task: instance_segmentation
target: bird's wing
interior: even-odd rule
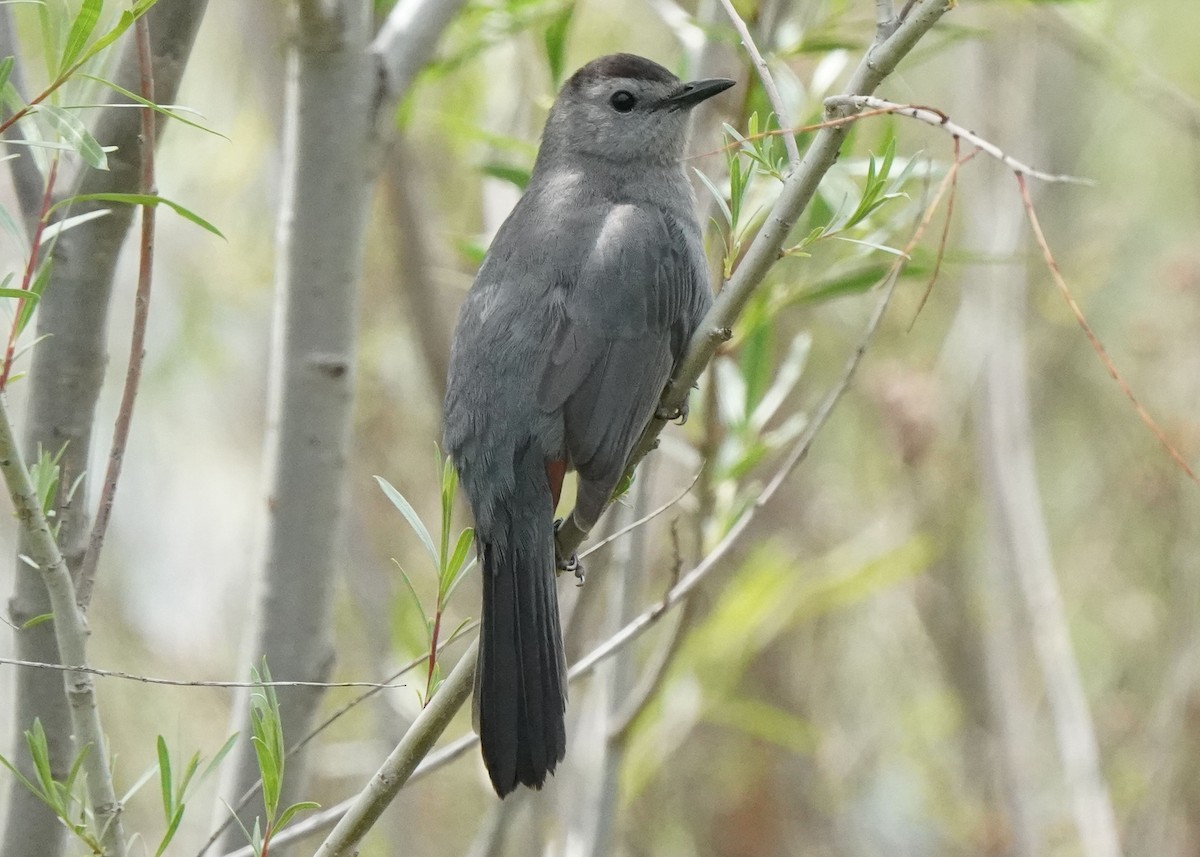
[[[679,225],[659,210],[631,205],[613,206],[601,222],[574,281],[559,284],[549,340],[552,344],[539,376],[538,403],[547,411],[563,409],[567,453],[585,480],[609,482],[619,478],[631,448],[651,416],[672,370],[708,301],[708,289],[693,246]]]

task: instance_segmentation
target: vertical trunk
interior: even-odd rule
[[[318,4],[301,2],[288,62],[284,151],[286,182],[278,220],[278,260],[266,448],[268,480],[264,502],[265,530],[256,572],[261,588],[242,664],[258,664],[265,657],[275,679],[321,681],[328,676],[334,659],[329,624],[345,499],[344,477],[351,427],[356,313],[366,215],[374,86],[367,44],[372,5],[364,0],[341,0],[328,13]],[[247,721],[248,691],[241,692],[235,707],[235,727],[242,736],[228,763],[223,793],[232,806],[257,783],[259,775]],[[321,694],[316,688],[279,688],[278,696],[288,740],[293,741],[309,731]],[[304,776],[303,755],[288,760],[284,802],[291,802]],[[241,814],[248,828],[264,810],[257,797]],[[222,846],[235,845],[240,835],[228,828]]]
[[[97,401],[107,359],[107,315],[117,257],[134,212],[130,206],[113,206],[111,214],[64,233],[56,246],[54,276],[38,306],[37,335],[43,340],[34,348],[29,378],[25,455],[32,461],[39,445],[52,454],[64,448],[62,485],[68,485],[97,466],[87,461]],[[14,699],[14,735],[9,746],[25,776],[33,776],[22,733],[38,718],[46,731],[54,776],[64,779],[72,757],[70,720],[62,675],[51,671],[21,670]],[[155,77],[160,101],[172,102],[208,0],[161,0],[149,14]],[[116,145],[107,172],[86,170],[71,193],[134,192],[138,189],[140,116],[136,109],[108,109],[100,117],[94,134],[103,145]],[[63,828],[43,804],[23,788],[11,787],[4,810],[5,828],[0,852],[7,857],[51,857],[63,851]],[[37,572],[18,560],[13,593],[8,604],[10,620],[19,628],[30,618],[51,612],[47,592]],[[81,483],[72,506],[59,508],[60,543],[69,568],[76,569],[86,546],[89,520],[84,504],[88,489]],[[58,662],[59,654],[52,623],[43,623],[15,632],[15,658],[41,662]],[[116,81],[134,92],[139,88],[136,47],[129,38]],[[22,543],[18,552],[25,554],[29,547]]]
[[[986,343],[978,411],[983,492],[991,535],[992,561],[1005,577],[1015,581],[1018,601],[1038,660],[1066,788],[1082,852],[1090,857],[1120,857],[1121,849],[1113,808],[1101,767],[1097,738],[1065,615],[1037,480],[1030,401],[1026,377],[1024,271],[1009,278],[1003,269],[993,267],[979,279],[988,291],[988,316],[983,335]],[[985,92],[1001,73],[1010,76],[1004,91],[1021,100],[1021,108],[991,114],[993,123],[1003,123],[1003,115],[1029,115],[1028,103],[1036,80],[1034,41],[1027,32],[1021,56],[999,55],[985,48],[980,59],[978,92]],[[1018,233],[1021,223],[1019,208],[999,224],[986,214],[977,227],[988,256],[1021,257],[1024,248]],[[1024,155],[1033,162],[1044,162],[1047,136],[1032,124],[1019,130],[1005,123],[1008,138],[1021,139]],[[999,188],[983,197],[1000,198]],[[995,140],[1000,134],[985,131],[984,136]]]

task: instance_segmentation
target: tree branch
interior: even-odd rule
[[[0,467],[28,546],[29,555],[36,567],[47,591],[54,617],[53,626],[59,652],[67,663],[85,666],[88,631],[83,614],[77,605],[73,582],[66,563],[47,521],[41,502],[15,440],[5,398],[0,395]],[[122,808],[115,792],[96,697],[93,677],[85,671],[70,670],[63,677],[71,718],[76,753],[87,751],[84,763],[91,805],[100,840],[111,857],[125,857],[126,844],[120,815]]]
[[[420,714],[404,737],[315,853],[315,857],[343,857],[357,853],[356,847],[412,774],[470,694],[472,688],[478,647],[472,647],[460,660]]]
[[[77,574],[77,598],[82,609],[86,610],[90,600],[100,553],[111,515],[115,494],[128,441],[145,355],[145,340],[148,323],[152,282],[155,226],[155,204],[141,205],[141,237],[138,275],[127,373],[114,429],[113,439],[99,505],[85,554]],[[143,106],[139,111],[141,118],[138,150],[141,158],[140,193],[156,196],[154,146],[156,116],[152,108]],[[135,29],[141,96],[150,103],[155,103],[152,51],[148,19],[142,15],[135,23]]]
[[[720,0],[721,5],[730,19],[755,67],[781,129],[789,129],[794,127],[788,110],[781,96],[765,59],[759,51],[749,30],[730,0]],[[786,133],[782,137],[792,170],[799,166],[801,158],[794,134]],[[891,0],[879,0],[890,3]]]
[[[466,0],[399,0],[388,15],[369,48],[379,66],[378,92],[376,98],[378,121],[383,122],[390,120],[391,110],[408,91],[417,74],[431,59],[443,32],[466,4]]]

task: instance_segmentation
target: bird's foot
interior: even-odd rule
[[[577,586],[583,586],[585,579],[585,569],[577,554],[573,552],[569,557],[564,558],[559,553],[558,544],[556,539],[555,549],[556,557],[556,568],[559,573],[570,572],[577,578]],[[556,534],[564,523],[564,519],[556,519],[554,526]]]
[[[686,424],[689,413],[689,408],[686,400],[681,406],[674,408],[659,407],[654,415],[660,419],[669,422],[677,421],[679,425]]]
[[[688,397],[685,397],[683,402],[678,407],[658,407],[655,413],[656,418],[663,420],[667,422],[677,421],[680,426],[687,422],[689,411]],[[670,393],[676,382],[669,379],[663,393],[664,397]]]

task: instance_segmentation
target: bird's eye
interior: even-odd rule
[[[631,93],[624,90],[620,90],[613,94],[610,99],[610,103],[615,110],[621,113],[628,113],[633,109],[637,102],[636,97]]]

